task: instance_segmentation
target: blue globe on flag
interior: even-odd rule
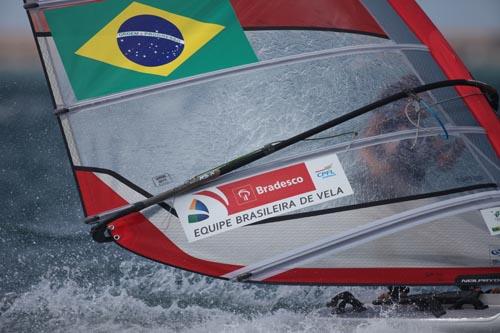
[[[161,66],[170,63],[180,56],[184,48],[184,39],[181,33],[177,27],[166,19],[152,15],[139,15],[126,20],[120,27],[117,36],[117,40],[119,48],[122,53],[126,58],[135,63],[144,66],[152,67]]]

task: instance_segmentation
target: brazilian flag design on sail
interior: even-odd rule
[[[178,0],[142,0],[136,1],[116,0],[107,1],[54,9],[46,12],[46,17],[58,50],[77,99],[87,99],[191,76],[225,68],[256,62],[257,58],[246,37],[236,17],[228,0],[198,0],[194,1]]]

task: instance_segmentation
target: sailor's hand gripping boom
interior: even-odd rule
[[[499,97],[497,91],[491,86],[480,81],[459,79],[460,80],[446,80],[423,85],[402,91],[379,100],[326,122],[318,126],[281,141],[270,143],[256,150],[228,162],[194,177],[181,185],[146,199],[108,211],[85,218],[84,222],[93,226],[91,233],[103,232],[110,223],[120,218],[163,202],[168,199],[190,191],[218,178],[223,175],[249,164],[273,153],[288,147],[294,144],[361,115],[393,102],[407,97],[411,98],[419,93],[435,89],[453,86],[470,86],[478,88],[486,97],[493,109],[498,110]]]

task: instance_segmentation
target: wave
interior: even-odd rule
[[[24,293],[5,293],[0,300],[0,331],[75,332],[106,332],[113,331],[136,332],[338,332],[400,332],[402,323],[396,324],[384,319],[359,322],[332,316],[325,309],[325,303],[339,291],[348,290],[363,299],[369,299],[383,290],[378,288],[302,286],[289,286],[237,283],[215,279],[164,266],[137,258],[132,258],[110,268],[113,275],[92,277],[88,266],[106,264],[93,259],[85,263],[73,266],[52,267]],[[417,332],[423,328],[412,324],[404,329],[409,332]]]

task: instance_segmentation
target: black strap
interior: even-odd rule
[[[327,307],[332,307],[332,313],[338,314],[342,313],[351,312],[362,312],[367,310],[362,302],[357,299],[354,295],[349,292],[345,291],[345,292],[340,293],[333,297],[331,301],[327,303]],[[351,305],[351,309],[346,309],[347,304]]]

